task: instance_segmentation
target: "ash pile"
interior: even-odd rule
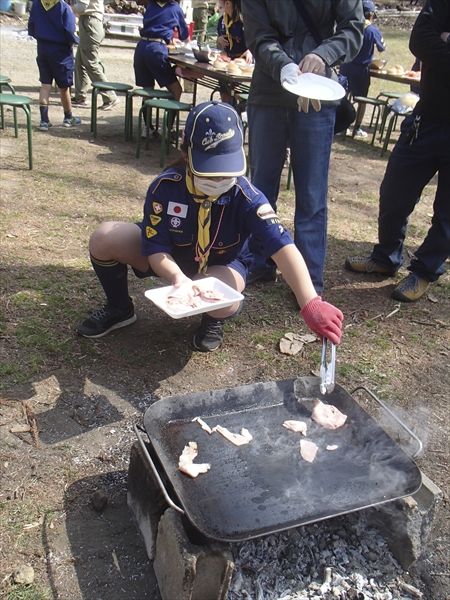
[[[235,567],[227,600],[416,600],[424,595],[416,588],[404,580],[408,577],[391,553],[385,540],[366,520],[363,511],[252,540],[231,544]]]

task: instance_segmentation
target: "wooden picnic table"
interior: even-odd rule
[[[386,70],[370,69],[370,76],[376,78],[397,83],[409,85],[420,85],[420,77],[417,78],[404,75],[395,74],[387,73]]]
[[[200,75],[200,78],[186,76],[183,78],[192,81],[194,85],[193,100],[193,105],[196,106],[197,85],[201,85],[213,90],[220,90],[220,84],[224,83],[234,102],[237,93],[248,93],[252,75],[250,74],[232,75],[225,71],[214,68],[212,64],[200,62],[193,57],[187,56],[183,54],[174,54],[170,53],[169,58],[171,63],[184,69],[188,69]]]

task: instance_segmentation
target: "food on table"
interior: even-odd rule
[[[172,310],[177,311],[183,311],[187,308],[197,308],[201,306],[202,302],[216,302],[224,299],[224,294],[214,289],[205,290],[196,285],[192,285],[191,288],[182,287],[168,295],[166,302],[170,305]]]
[[[339,446],[337,445],[327,445],[326,448],[327,451],[333,451],[337,450]]]
[[[405,74],[405,76],[409,77],[420,80],[421,75],[420,71],[407,71]]]
[[[402,75],[405,73],[405,69],[400,65],[395,65],[391,67],[386,69],[386,72],[390,74],[393,74]]]
[[[234,62],[230,62],[227,67],[227,71],[229,74],[236,75],[240,75],[242,74],[242,70]]]
[[[254,64],[246,64],[244,65],[240,65],[240,68],[243,74],[252,74],[254,70]]]
[[[219,56],[219,58],[223,61],[227,63],[231,62],[231,58],[226,54],[227,53],[221,52]]]
[[[194,417],[196,418],[192,419],[192,422],[198,422],[202,429],[206,431],[210,434],[214,433],[213,432],[213,431],[209,425],[199,417]]]
[[[304,434],[302,435],[306,436],[307,430],[307,426],[306,422],[293,420],[288,420],[283,423],[284,427],[294,432]]]
[[[347,416],[340,412],[335,406],[331,405],[325,404],[318,399],[315,400],[311,418],[319,424],[328,429],[333,430],[343,426],[347,419]]]
[[[211,466],[209,463],[198,464],[192,463],[198,454],[198,448],[196,442],[189,442],[188,446],[185,446],[181,455],[179,458],[179,462],[178,466],[180,471],[194,478],[200,474],[205,473],[209,470]]]
[[[224,61],[219,58],[218,58],[214,61],[213,66],[216,69],[222,70],[226,70],[227,68],[227,62]]]
[[[236,434],[231,432],[226,428],[218,425],[211,430],[218,432],[229,441],[235,445],[240,446],[249,443],[253,438],[253,437],[246,428],[242,428],[240,434]]]
[[[300,453],[303,459],[308,462],[312,463],[316,456],[318,450],[318,446],[314,443],[308,440],[300,440]]]

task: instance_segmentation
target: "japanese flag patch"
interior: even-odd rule
[[[185,218],[187,215],[188,207],[187,205],[169,201],[168,205],[167,214],[170,215],[176,216],[181,218]]]

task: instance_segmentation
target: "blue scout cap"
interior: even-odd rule
[[[369,14],[374,14],[376,11],[376,7],[374,3],[370,0],[363,0],[362,5],[363,3],[363,10],[365,15],[367,11]]]
[[[202,177],[221,177],[243,175],[246,170],[246,161],[243,146],[243,127],[239,116],[231,105],[215,101],[198,104],[190,112],[186,121],[184,136],[184,142],[188,147],[188,153],[189,167],[194,175]]]

